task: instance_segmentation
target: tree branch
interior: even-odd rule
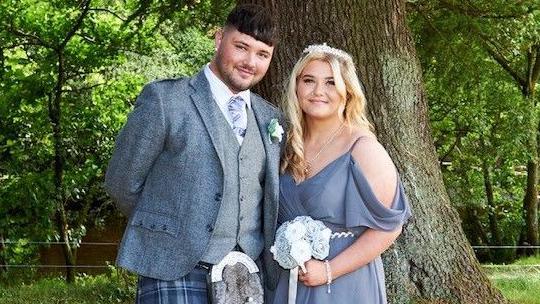
[[[470,1],[468,7],[461,6],[451,2],[444,0],[440,0],[439,2],[442,7],[450,10],[470,17],[474,17],[496,19],[511,19],[520,18],[524,16],[534,9],[532,7],[527,10],[523,12],[501,13],[492,12],[479,10],[479,9],[474,7]]]
[[[161,27],[159,30],[161,35],[165,40],[168,44],[176,50],[176,52],[181,52],[180,48],[174,44],[174,43],[170,38],[167,33],[164,33],[164,31]]]
[[[81,14],[79,16],[68,33],[67,32],[66,36],[60,44],[58,49],[63,49],[65,46],[74,35],[81,26],[84,19],[87,15],[90,9],[90,4],[91,0],[84,0],[81,4],[82,10]]]
[[[104,8],[90,8],[89,11],[104,12],[108,13],[114,16],[120,20],[124,22],[128,21],[126,20],[128,19],[124,18],[117,13],[108,9]]]
[[[534,94],[534,90],[536,83],[539,79],[540,75],[540,44],[539,44],[532,46],[532,56],[531,56],[533,60],[531,66],[532,66],[531,70],[529,74],[529,82],[531,86],[531,93]]]
[[[509,73],[522,88],[526,86],[526,79],[518,74],[518,72],[511,67],[509,61],[500,53],[494,48],[489,45],[493,43],[488,38],[481,34],[480,35],[480,40],[484,48],[499,65],[505,70]]]
[[[461,140],[468,132],[468,130],[466,131],[460,131],[462,130],[455,132],[457,133],[456,136],[455,140],[451,146],[448,149],[439,159],[439,164],[442,168],[442,164],[443,162],[450,154],[458,144]]]
[[[74,89],[65,90],[64,88],[62,91],[64,93],[80,93],[86,91],[91,90],[97,87],[103,86],[107,84],[108,83],[104,82],[102,83],[98,83],[90,86],[82,87]]]
[[[17,36],[25,39],[27,43],[25,44],[33,45],[42,46],[47,48],[54,49],[54,48],[51,44],[47,43],[38,36],[34,34],[23,32],[22,30],[14,28],[12,24],[9,31],[9,32]]]
[[[123,26],[125,27],[135,19],[143,15],[148,9],[152,3],[154,1],[150,0],[143,0],[139,1],[140,4],[136,11],[131,14],[124,22]]]

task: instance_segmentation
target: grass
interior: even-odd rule
[[[81,276],[77,277],[75,284],[67,284],[62,278],[46,278],[37,280],[30,283],[17,283],[12,281],[10,285],[0,284],[0,304],[62,304],[66,303],[97,304],[113,303],[130,304],[134,302],[136,276],[111,268],[108,274],[93,276]],[[514,304],[540,304],[540,267],[530,267],[526,265],[540,265],[540,256],[523,258],[509,265],[484,265],[489,278],[510,302]]]
[[[485,265],[488,276],[496,286],[511,303],[516,304],[540,304],[540,267],[531,267],[527,265],[540,265],[540,256],[530,257],[520,259],[509,265]]]
[[[0,285],[0,303],[5,304],[28,304],[32,303],[47,304],[73,303],[90,304],[102,304],[109,303],[130,304],[134,302],[135,286],[135,277],[118,271],[110,271],[112,273],[94,276],[81,276],[77,277],[75,284],[68,284],[61,278],[44,278],[28,284],[10,284],[10,286]]]

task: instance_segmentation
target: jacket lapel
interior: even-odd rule
[[[271,140],[267,129],[270,122],[273,118],[277,118],[275,110],[268,105],[257,95],[251,93],[251,103],[264,146],[266,154],[265,183],[265,203],[263,207],[264,220],[264,230],[266,247],[268,247],[272,244],[275,227],[277,221],[278,203],[278,189],[280,146],[279,142],[273,143]]]
[[[213,98],[209,84],[203,70],[196,75],[196,76],[191,79],[190,84],[195,91],[190,96],[194,104],[197,109],[215,149],[223,169],[224,165],[223,136],[220,136],[220,131],[222,128],[219,121],[223,119],[221,110],[219,108]]]

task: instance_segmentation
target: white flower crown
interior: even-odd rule
[[[307,54],[315,52],[318,52],[327,53],[343,59],[353,61],[351,55],[344,51],[339,49],[328,46],[326,43],[322,43],[324,44],[318,44],[310,45],[303,50],[303,53]]]

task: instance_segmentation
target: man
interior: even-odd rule
[[[278,110],[249,89],[261,80],[268,68],[276,41],[275,26],[266,9],[255,5],[237,6],[229,15],[224,27],[215,36],[216,52],[211,62],[192,78],[157,81],[145,86],[117,139],[116,148],[109,165],[105,180],[105,187],[123,213],[130,217],[118,254],[117,265],[139,274],[137,303],[207,303],[206,277],[208,266],[218,264],[231,250],[240,250],[256,261],[264,250],[267,264],[268,250],[272,243],[276,224],[277,211],[280,138],[268,134],[268,125],[280,116]]]

